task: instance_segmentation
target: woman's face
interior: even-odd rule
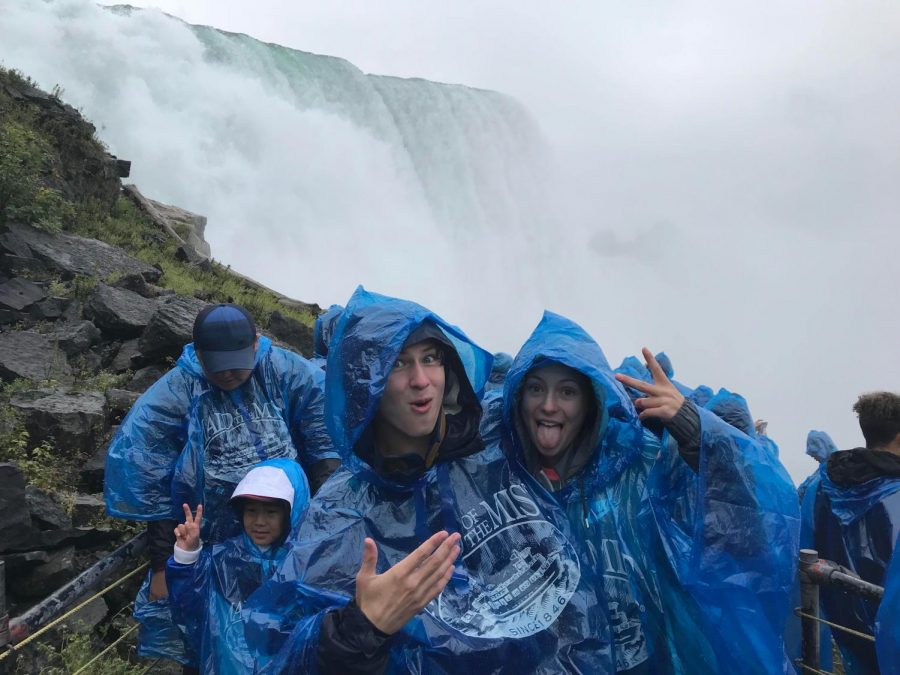
[[[520,413],[523,424],[534,446],[548,465],[553,465],[571,446],[581,430],[589,409],[588,394],[582,387],[580,374],[573,369],[559,364],[550,364],[530,371],[525,378],[520,403]]]

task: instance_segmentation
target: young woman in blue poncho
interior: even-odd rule
[[[799,524],[796,495],[789,477],[769,448],[686,399],[647,350],[643,350],[653,382],[613,374],[599,346],[581,327],[566,318],[547,312],[516,358],[506,378],[503,404],[507,451],[564,506],[574,532],[580,538],[587,565],[602,573],[613,637],[616,672],[633,674],[773,673],[794,672],[784,658],[782,636],[795,565]],[[642,394],[633,403],[623,384]]]
[[[264,664],[250,650],[245,639],[240,613],[242,606],[285,558],[289,548],[286,539],[290,530],[298,524],[308,505],[309,488],[303,471],[294,460],[278,459],[261,462],[250,470],[237,486],[229,501],[243,526],[242,533],[220,544],[204,546],[200,539],[204,508],[200,504],[194,517],[187,504],[183,505],[185,522],[176,527],[174,553],[167,563],[166,574],[173,617],[200,658],[200,672],[224,675],[255,672]]]

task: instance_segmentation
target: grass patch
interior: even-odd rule
[[[105,160],[106,148],[95,138],[93,126],[85,121],[75,125],[56,116],[42,114],[37,106],[15,100],[4,91],[2,85],[7,84],[23,92],[34,86],[34,82],[17,72],[0,68],[0,218],[16,218],[48,230],[63,230],[82,236],[100,240],[123,249],[136,258],[164,270],[159,285],[186,296],[196,295],[214,302],[233,302],[246,308],[260,326],[267,326],[274,310],[312,327],[316,317],[310,312],[281,305],[276,294],[252,286],[221,264],[213,262],[200,268],[177,260],[175,256],[179,243],[158,227],[130,199],[120,196],[112,205],[100,199],[84,197],[77,201],[70,201],[53,187],[59,180],[59,158],[64,155],[90,158],[99,162]],[[73,289],[60,282],[53,289],[57,297],[82,297],[90,294],[98,280],[76,280]],[[51,97],[59,98],[61,90],[56,89]],[[184,236],[187,231],[175,228]]]
[[[41,669],[42,675],[69,675],[91,663],[88,672],[92,675],[139,675],[146,670],[145,666],[130,662],[114,649],[92,663],[90,662],[101,653],[105,646],[97,636],[89,632],[63,629],[59,644],[42,643],[37,647],[46,663]],[[121,648],[124,651],[132,649],[135,643],[135,632],[124,639]]]
[[[120,197],[109,215],[103,216],[96,203],[85,205],[68,230],[75,234],[100,240],[123,249],[146,264],[158,266],[164,272],[158,284],[184,296],[201,295],[213,302],[230,302],[245,306],[259,326],[267,326],[272,313],[276,311],[296,319],[305,325],[312,326],[316,317],[310,312],[287,307],[279,302],[276,295],[251,286],[225,266],[213,261],[208,266],[198,267],[177,260],[175,254],[179,244],[163,232],[128,198]]]

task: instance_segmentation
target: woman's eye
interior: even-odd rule
[[[423,357],[422,361],[424,365],[437,365],[441,363],[441,359],[438,355],[434,354],[430,354]]]
[[[578,392],[575,388],[569,387],[565,387],[567,388],[563,388],[561,392],[564,397],[571,398],[577,396]]]
[[[526,391],[533,394],[541,392],[541,386],[536,383],[527,383],[526,386]]]
[[[406,366],[406,362],[404,359],[400,359],[398,358],[395,362],[393,366],[394,371],[395,370],[401,369]]]

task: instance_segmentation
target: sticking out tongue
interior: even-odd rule
[[[562,427],[558,425],[548,426],[539,424],[537,427],[537,441],[540,448],[549,450],[556,448],[561,441]]]

